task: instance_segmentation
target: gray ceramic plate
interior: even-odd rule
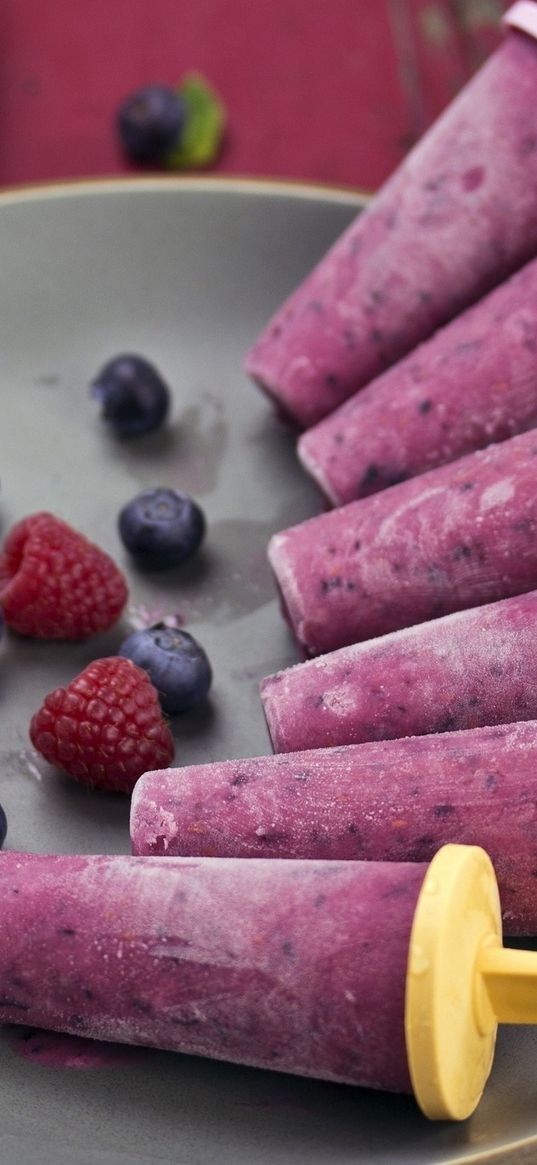
[[[1,526],[42,507],[57,512],[99,542],[128,570],[132,603],[120,629],[90,644],[69,646],[9,640],[2,645],[0,674],[0,798],[9,814],[9,848],[48,852],[128,852],[128,803],[84,790],[40,764],[28,749],[28,720],[48,690],[67,681],[94,656],[113,653],[128,628],[163,615],[180,617],[204,643],[214,663],[215,681],[210,707],[177,723],[177,761],[194,762],[270,751],[256,688],[259,678],[297,658],[278,613],[264,552],[270,533],[317,511],[319,498],[296,464],[291,437],[240,370],[243,352],[274,309],[364,203],[357,195],[291,185],[211,180],[108,182],[0,195]],[[84,1049],[5,1029],[0,1036],[0,1159],[3,1165],[187,1165],[322,1165],[537,1160],[537,1032],[520,1030],[502,1031],[493,1076],[476,1116],[462,1125],[430,1124],[410,1100],[140,1049],[124,1062],[112,1051],[84,1069]],[[114,528],[118,508],[143,486],[165,483],[191,491],[205,507],[210,528],[205,551],[192,569],[150,579],[128,565]],[[104,361],[121,350],[136,350],[155,360],[174,389],[173,419],[165,432],[134,444],[117,445],[104,430],[86,386]]]

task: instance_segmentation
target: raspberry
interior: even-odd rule
[[[119,657],[108,657],[94,661],[79,674],[67,688],[58,688],[47,695],[40,709],[31,719],[30,732],[31,743],[45,759],[82,783],[102,789],[130,793],[140,775],[148,770],[168,767],[174,755],[173,737],[162,715],[157,692],[145,672],[129,660]]]
[[[23,635],[41,638],[80,639],[109,628],[118,619],[127,599],[127,585],[123,575],[109,556],[66,523],[49,513],[43,512],[26,517],[13,526],[9,533],[0,557],[0,602],[7,625],[13,630]]]

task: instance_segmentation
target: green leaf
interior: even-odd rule
[[[186,111],[185,121],[179,144],[167,153],[165,160],[166,166],[173,169],[191,168],[207,166],[214,161],[221,144],[226,118],[225,108],[217,95],[200,74],[191,73],[184,77],[178,91],[184,102]]]

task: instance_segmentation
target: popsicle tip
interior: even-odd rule
[[[315,483],[325,498],[333,506],[339,506],[343,504],[343,500],[339,498],[325,471],[325,466],[317,457],[315,451],[315,428],[307,430],[299,437],[296,448],[298,460],[302,467]]]

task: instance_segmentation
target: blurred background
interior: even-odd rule
[[[225,145],[211,171],[228,174],[285,177],[374,190],[499,41],[501,15],[509,5],[501,0],[49,0],[3,0],[0,22],[2,61],[0,80],[0,184],[5,185],[134,172],[117,145],[114,120],[119,102],[135,89],[153,82],[174,85],[186,70],[199,70],[213,84],[227,107],[229,123]]]

